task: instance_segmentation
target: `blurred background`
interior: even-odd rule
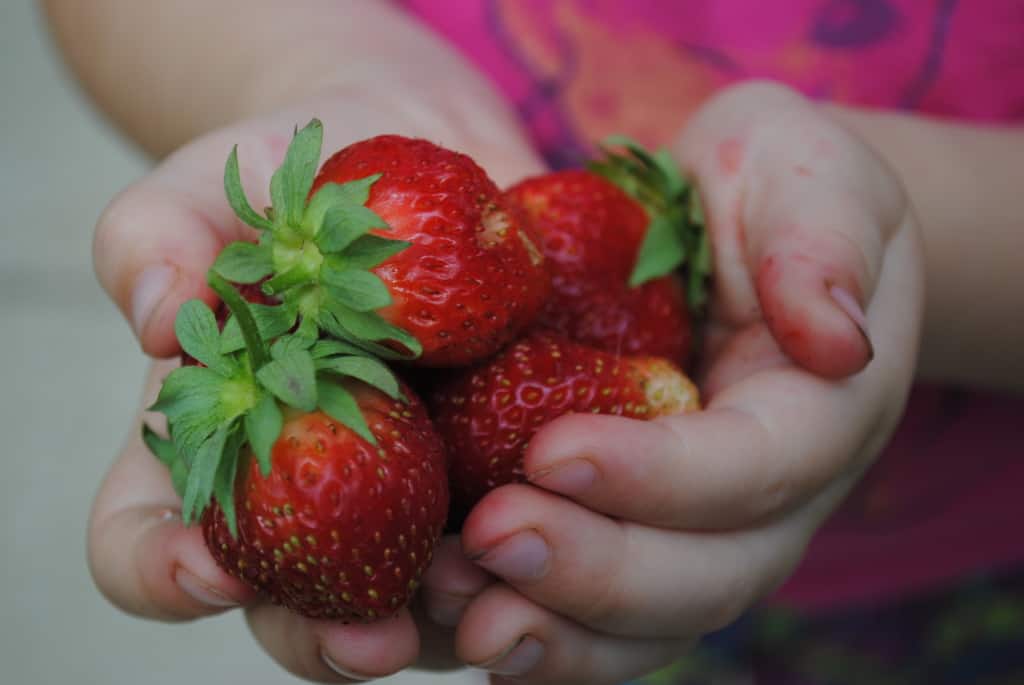
[[[0,331],[0,432],[4,462],[0,475],[0,646],[1,682],[12,685],[71,683],[82,685],[177,685],[181,683],[274,685],[304,682],[286,675],[256,647],[239,612],[191,624],[166,625],[146,622],[120,614],[94,590],[85,562],[84,538],[91,497],[124,436],[136,404],[145,362],[127,326],[95,282],[91,268],[90,247],[93,225],[109,198],[145,171],[148,164],[93,111],[62,66],[32,1],[0,2]],[[418,684],[468,682],[468,673],[458,676],[406,676],[385,681]]]

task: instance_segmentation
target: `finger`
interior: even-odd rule
[[[811,527],[800,516],[760,528],[712,535],[646,527],[605,517],[569,501],[529,486],[517,485],[497,489],[480,502],[471,514],[462,533],[467,556],[535,602],[597,631],[634,637],[656,637],[666,635],[699,635],[724,626],[781,582],[801,554]]]
[[[873,356],[864,313],[874,292],[886,244],[906,216],[907,204],[898,182],[879,159],[805,99],[779,86],[752,84],[731,89],[711,102],[691,123],[678,146],[678,155],[698,178],[708,211],[716,265],[716,315],[743,326],[762,316],[783,349],[798,365],[829,378],[841,378],[860,371]]]
[[[100,283],[126,316],[146,353],[158,356],[174,355],[178,349],[173,333],[174,318],[181,303],[196,296],[212,301],[212,295],[205,284],[205,273],[225,243],[253,235],[234,215],[225,198],[222,169],[233,144],[240,141],[239,157],[243,184],[254,207],[265,207],[268,179],[280,160],[286,143],[280,131],[260,132],[251,128],[222,131],[202,138],[169,157],[148,176],[125,190],[110,203],[98,222],[94,244],[94,264]]]
[[[426,614],[435,624],[445,627],[456,627],[463,612],[473,598],[495,581],[494,577],[467,559],[463,551],[461,542],[458,536],[446,536],[435,550],[432,561],[421,581],[420,598]]]
[[[561,685],[615,685],[656,670],[684,654],[689,644],[688,640],[664,639],[640,640],[617,638],[592,631],[542,608],[505,585],[499,584],[488,589],[470,605],[456,633],[456,651],[464,662],[493,674],[491,683],[506,682],[505,677],[532,684],[551,683]]]
[[[125,611],[143,617],[170,621],[190,619],[216,613],[251,600],[254,595],[249,588],[220,569],[207,550],[200,527],[184,527],[180,517],[180,502],[172,487],[167,470],[147,450],[139,437],[138,421],[124,449],[105,479],[94,504],[89,527],[88,550],[90,569],[98,589],[114,604]],[[169,365],[155,365],[149,377],[147,396],[154,397],[156,387]]]
[[[316,682],[331,683],[359,682],[391,675],[415,662],[419,646],[419,640],[415,625],[408,610],[403,610],[393,618],[364,625],[346,625],[339,622],[308,619],[283,607],[261,602],[247,611],[247,619],[254,636],[267,653],[284,668],[298,677]]]

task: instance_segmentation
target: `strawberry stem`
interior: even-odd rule
[[[227,281],[214,271],[210,270],[207,275],[207,281],[209,285],[225,304],[238,322],[253,368],[257,370],[263,367],[269,360],[269,355],[265,344],[260,336],[255,320],[247,303],[235,289]]]

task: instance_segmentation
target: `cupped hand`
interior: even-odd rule
[[[466,103],[428,103],[370,92],[325,93],[317,99],[212,132],[184,146],[113,200],[98,223],[93,255],[99,280],[130,323],[144,351],[155,357],[175,357],[179,350],[172,327],[179,306],[189,298],[215,299],[206,285],[206,272],[225,243],[254,236],[233,214],[223,190],[224,163],[233,145],[237,144],[243,183],[254,206],[267,206],[270,176],[283,158],[294,128],[317,116],[325,123],[325,152],[382,132],[419,136],[471,155],[502,185],[541,168],[509,115],[486,107],[487,98],[467,98]],[[124,447],[102,485],[93,506],[88,545],[90,566],[97,586],[115,605],[133,614],[164,621],[191,620],[243,606],[254,635],[271,656],[292,673],[320,682],[345,682],[391,674],[417,661],[421,637],[408,610],[393,620],[362,626],[310,620],[263,602],[246,587],[219,568],[207,550],[199,527],[183,527],[180,506],[166,469],[146,449],[139,436],[141,409]],[[161,380],[178,362],[156,362],[146,384],[142,407],[152,404]],[[159,426],[159,416],[146,415],[146,421]]]
[[[899,420],[914,373],[923,304],[922,250],[913,214],[899,180],[876,153],[807,100],[779,86],[748,83],[720,93],[695,115],[673,150],[699,185],[709,223],[715,277],[700,375],[705,411],[646,422],[597,415],[568,415],[544,428],[531,442],[524,463],[530,484],[501,487],[483,500],[467,519],[460,544],[446,544],[425,580],[427,610],[439,623],[456,626],[455,645],[459,658],[492,672],[493,683],[511,675],[531,683],[619,683],[668,663],[702,635],[726,625],[788,578],[810,538],[880,451]]]

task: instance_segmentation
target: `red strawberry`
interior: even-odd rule
[[[408,603],[440,537],[447,513],[448,495],[442,444],[418,399],[405,404],[365,387],[352,391],[377,442],[376,447],[323,412],[297,413],[287,418],[272,451],[271,475],[263,477],[255,458],[240,472],[235,488],[238,536],[233,537],[219,505],[209,508],[202,521],[208,547],[222,567],[277,602],[309,617],[364,621],[390,616]]]
[[[366,621],[390,615],[408,602],[445,524],[448,500],[444,446],[420,402],[385,365],[350,343],[278,331],[269,346],[262,334],[289,324],[278,306],[252,304],[213,271],[208,280],[232,314],[222,329],[212,309],[197,299],[183,304],[174,326],[184,354],[196,362],[170,372],[152,409],[166,414],[170,439],[163,439],[145,427],[142,436],[152,452],[170,468],[173,485],[183,500],[182,515],[186,525],[203,519],[207,544],[223,567],[265,593],[269,598],[307,616]]]
[[[589,170],[573,170],[551,173],[524,180],[508,190],[505,197],[527,213],[538,236],[552,280],[552,291],[539,317],[537,324],[565,334],[577,342],[615,353],[657,355],[683,363],[690,353],[692,334],[685,292],[676,274],[669,274],[630,288],[629,283],[650,219],[643,206],[614,184]]]
[[[233,243],[213,266],[227,280],[249,283],[270,275],[263,292],[279,295],[307,333],[318,330],[384,357],[403,357],[425,366],[462,366],[492,355],[534,319],[549,286],[542,255],[525,230],[522,214],[508,206],[490,177],[468,157],[423,140],[388,134],[355,143],[330,156],[314,179],[323,130],[316,120],[297,133],[270,187],[274,205],[262,217],[247,204],[239,181],[237,157],[232,153],[224,176],[232,207],[243,221],[265,232],[259,246]]]
[[[670,361],[650,356],[621,357],[571,342],[557,334],[537,332],[525,337],[487,363],[463,371],[432,394],[431,401],[436,426],[448,448],[453,514],[461,517],[490,489],[522,478],[522,455],[531,437],[546,423],[569,412],[588,412],[644,419],[698,409],[698,390]]]

